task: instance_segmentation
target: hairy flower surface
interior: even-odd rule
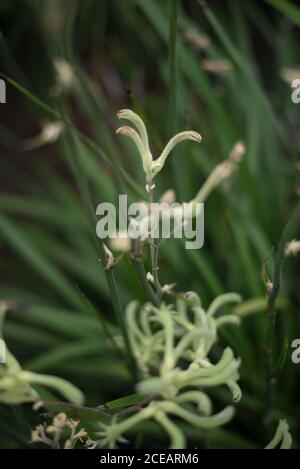
[[[114,448],[120,442],[124,442],[124,434],[148,419],[155,419],[169,435],[171,448],[184,448],[186,444],[185,436],[179,426],[172,421],[173,416],[198,428],[214,428],[228,423],[234,415],[234,408],[231,404],[218,413],[212,414],[212,401],[206,392],[207,388],[226,385],[232,393],[233,402],[237,402],[241,397],[241,391],[237,382],[239,378],[238,370],[240,363],[230,348],[226,348],[220,358],[214,362],[209,357],[210,352],[217,339],[218,328],[227,323],[239,324],[239,318],[233,315],[215,316],[223,305],[241,301],[240,296],[234,293],[222,295],[216,298],[205,312],[202,307],[200,299],[195,292],[189,292],[174,305],[155,307],[151,304],[145,304],[141,309],[136,301],[128,305],[126,314],[130,343],[142,376],[137,386],[137,391],[146,397],[153,396],[148,404],[132,416],[119,420],[115,416],[109,425],[101,425],[101,431],[96,434],[99,439],[89,442],[89,448],[104,447]]]

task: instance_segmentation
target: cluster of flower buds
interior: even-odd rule
[[[135,128],[128,126],[123,126],[117,129],[116,133],[128,136],[135,144],[137,148],[142,161],[143,169],[146,175],[146,179],[148,191],[152,189],[153,185],[153,180],[156,176],[163,168],[170,153],[176,145],[186,140],[192,140],[200,143],[202,139],[199,133],[192,131],[184,131],[177,134],[169,141],[160,155],[157,159],[154,159],[149,146],[148,134],[143,120],[135,113],[131,110],[126,109],[118,111],[117,118],[127,120],[132,123]]]
[[[130,303],[127,308],[126,317],[131,346],[143,377],[137,386],[138,392],[148,397],[153,396],[149,403],[132,416],[118,421],[115,415],[109,425],[101,425],[101,431],[97,433],[99,440],[93,441],[93,447],[108,447],[113,448],[120,442],[125,442],[124,435],[145,420],[152,419],[158,422],[169,435],[171,448],[184,448],[186,443],[184,434],[178,425],[173,424],[172,416],[199,428],[211,428],[223,425],[230,421],[234,414],[234,407],[230,404],[220,412],[212,415],[212,402],[205,389],[225,384],[232,391],[233,401],[237,402],[242,395],[238,384],[240,360],[235,358],[231,348],[226,348],[217,363],[213,363],[209,356],[211,349],[216,341],[218,328],[225,324],[239,324],[239,317],[229,314],[216,317],[216,314],[223,305],[241,301],[240,296],[234,293],[225,294],[216,298],[206,311],[202,308],[200,299],[196,293],[190,292],[180,298],[175,306],[161,305],[158,309],[149,303],[140,308],[137,302]]]
[[[65,413],[61,412],[54,417],[50,425],[42,424],[44,425],[38,425],[35,429],[31,431],[31,443],[42,443],[53,449],[74,449],[78,441],[83,442],[88,436],[84,428],[78,430],[79,422],[68,418]]]

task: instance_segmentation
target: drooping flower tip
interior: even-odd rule
[[[162,292],[164,293],[171,294],[173,290],[173,289],[176,285],[176,283],[171,283],[173,284],[166,284],[162,286]]]

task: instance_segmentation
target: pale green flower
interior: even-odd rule
[[[71,383],[59,377],[41,374],[23,370],[20,364],[7,348],[6,353],[6,364],[0,364],[0,402],[7,404],[18,404],[24,402],[33,402],[38,400],[39,396],[32,385],[36,384],[47,387],[61,394],[67,400],[76,404],[83,404],[84,397],[81,391]],[[2,338],[2,326],[7,309],[7,305],[3,303],[0,306],[0,338]]]
[[[137,148],[142,161],[143,169],[146,175],[146,180],[148,185],[152,185],[153,180],[157,174],[161,171],[170,153],[176,145],[186,140],[192,140],[200,144],[202,138],[199,133],[192,131],[184,131],[177,134],[169,141],[160,155],[155,161],[150,149],[147,131],[143,121],[134,111],[127,109],[118,111],[117,118],[127,120],[133,124],[136,130],[129,126],[123,126],[117,129],[116,133],[128,136],[135,144]]]

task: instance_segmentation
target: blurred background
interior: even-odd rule
[[[187,429],[191,445],[199,447],[251,448],[264,446],[269,441],[265,426],[267,380],[265,375],[263,342],[266,313],[265,289],[261,276],[262,264],[271,254],[299,198],[299,155],[300,107],[291,100],[291,81],[300,77],[299,43],[300,9],[298,2],[278,0],[244,2],[235,0],[201,2],[196,0],[178,1],[178,21],[172,24],[173,0],[0,0],[0,70],[6,77],[6,104],[0,104],[0,300],[10,304],[4,328],[5,341],[25,369],[62,376],[75,384],[85,393],[88,405],[94,406],[134,392],[128,368],[111,349],[104,332],[103,323],[115,334],[118,330],[103,271],[89,231],[87,214],[80,193],[80,180],[88,181],[94,207],[102,201],[117,203],[118,194],[127,193],[131,202],[143,198],[144,178],[136,150],[130,142],[115,135],[117,126],[116,111],[128,107],[139,113],[146,122],[154,154],[158,155],[168,139],[178,130],[193,129],[201,133],[203,140],[200,146],[188,142],[179,147],[169,159],[163,173],[157,180],[157,195],[174,188],[177,201],[190,201],[215,165],[227,158],[234,144],[241,139],[246,147],[246,154],[236,174],[209,197],[205,209],[205,245],[200,251],[186,250],[181,240],[170,240],[162,249],[160,272],[163,283],[175,283],[179,291],[196,290],[206,307],[217,294],[235,290],[243,296],[242,311],[245,317],[240,328],[225,327],[221,338],[222,346],[229,344],[242,359],[241,376],[242,398],[233,421],[222,429],[210,430],[204,434]],[[272,416],[275,428],[279,418],[288,419],[296,448],[300,439],[299,366],[291,362],[291,341],[299,336],[299,257],[289,256],[284,265],[274,340],[274,353],[279,355],[286,337],[290,346],[275,388]],[[23,447],[29,439],[29,431],[39,420],[29,405],[7,406],[0,404],[0,447]],[[129,260],[125,256],[114,270],[123,305],[134,299],[146,301]],[[165,447],[166,443],[153,427],[148,427],[144,438],[149,445]],[[216,405],[228,402],[228,393],[221,389],[212,394]],[[71,170],[74,157],[80,162],[80,174]]]

